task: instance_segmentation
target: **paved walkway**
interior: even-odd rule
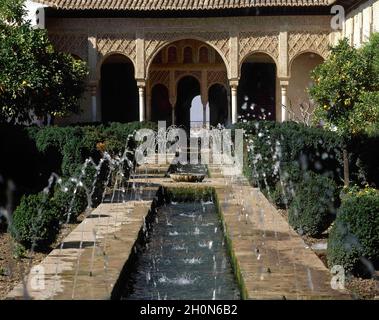
[[[329,271],[315,253],[307,246],[299,235],[291,228],[287,222],[259,190],[250,186],[244,177],[229,177],[219,169],[210,166],[211,175],[214,180],[222,179],[221,187],[215,187],[227,231],[240,272],[245,290],[245,298],[252,299],[345,299],[350,297],[344,292],[340,292],[332,289],[330,283],[331,277]]]

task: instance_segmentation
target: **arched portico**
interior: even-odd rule
[[[230,104],[228,112],[231,123],[238,121],[238,96],[241,96],[242,67],[248,57],[263,54],[270,57],[275,64],[277,77],[275,85],[276,120],[281,121],[288,119],[285,110],[289,96],[291,82],[295,81],[293,69],[299,56],[306,52],[312,52],[326,59],[331,42],[330,15],[312,15],[312,19],[304,19],[300,12],[308,12],[305,7],[294,15],[287,15],[280,6],[274,9],[278,12],[278,20],[266,15],[251,16],[247,13],[237,17],[226,16],[220,17],[209,16],[206,12],[198,12],[200,17],[181,19],[175,16],[180,11],[172,10],[167,17],[156,16],[151,12],[145,11],[144,16],[134,18],[127,15],[116,19],[103,16],[93,8],[87,14],[99,14],[90,18],[72,19],[67,17],[51,18],[48,22],[49,36],[56,47],[61,51],[74,53],[87,60],[90,72],[89,79],[90,88],[83,102],[83,122],[91,121],[91,110],[101,110],[100,68],[109,56],[117,53],[128,57],[134,66],[134,74],[138,89],[139,120],[151,119],[152,90],[155,84],[160,83],[167,87],[171,107],[176,105],[176,85],[183,73],[200,77],[202,103],[208,103],[209,88],[215,83],[225,85]],[[101,120],[100,111],[94,116],[92,111],[92,121]],[[189,59],[182,60],[185,54]],[[183,45],[177,46],[182,41]]]
[[[100,69],[101,118],[103,122],[127,122],[138,121],[139,117],[138,102],[138,90],[135,78],[134,65],[128,58],[123,55],[117,54],[108,55],[103,62]]]
[[[272,56],[266,53],[258,52],[254,52],[245,56],[245,58],[241,64],[241,76],[238,88],[238,113],[240,118],[244,120],[276,120],[277,106],[278,97],[277,96],[277,70],[276,63]]]
[[[199,93],[204,114],[209,101],[209,89],[214,85],[219,85],[228,89],[228,83],[227,68],[217,51],[205,43],[195,39],[182,39],[168,44],[156,53],[149,68],[146,84],[147,106],[147,120],[153,120],[152,114],[155,114],[153,99],[153,89],[158,83],[168,88],[168,96],[169,104],[172,108],[172,124],[189,125],[188,121],[179,121],[182,115],[179,111],[175,110],[178,105],[182,105],[182,95],[186,95],[186,91],[181,90],[182,82],[188,82],[188,79],[195,79],[199,86]],[[224,109],[223,114],[229,115],[228,104],[223,104]],[[227,121],[229,117],[225,117],[224,120]],[[187,91],[192,89],[187,87]],[[201,119],[205,119],[203,114]]]
[[[324,58],[318,54],[312,51],[305,51],[295,56],[290,62],[290,80],[288,88],[288,120],[305,122],[309,122],[311,116],[314,110],[314,106],[309,96],[308,90],[313,84],[311,77],[311,72],[320,64],[324,61]]]

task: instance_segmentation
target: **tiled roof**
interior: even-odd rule
[[[120,10],[148,10],[152,11],[159,10],[201,10],[224,9],[263,7],[278,7],[323,6],[327,6],[334,0],[33,0],[36,2],[60,9],[79,9]]]

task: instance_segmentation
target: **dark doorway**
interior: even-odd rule
[[[240,83],[238,89],[238,114],[242,119],[251,120],[275,120],[276,90],[276,67],[274,63],[257,63],[245,62],[242,66]]]
[[[101,98],[102,120],[104,122],[129,122],[138,121],[139,117],[138,100],[138,90],[136,81],[134,75],[134,67],[132,61],[121,55],[114,55],[107,59],[102,66],[101,71]]]
[[[161,84],[157,84],[159,85],[155,85],[152,91],[152,100],[151,104],[152,110],[152,121],[156,122],[161,121],[166,121],[167,126],[170,126],[172,123],[172,107],[169,101],[169,93],[167,87]]]
[[[216,85],[211,86],[209,90],[209,96],[210,118],[210,125],[215,127],[219,124],[226,125],[228,120],[228,102],[227,91],[224,86],[219,84],[214,84]]]
[[[177,91],[177,101],[175,110],[176,122],[176,126],[181,126],[188,131],[189,131],[191,124],[191,120],[190,111],[192,104],[193,99],[200,94],[200,86],[199,81],[195,78],[191,76],[187,76],[183,78],[178,82]]]

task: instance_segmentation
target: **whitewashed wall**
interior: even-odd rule
[[[347,14],[343,29],[340,35],[349,39],[351,45],[358,47],[363,43],[368,40],[373,32],[379,32],[379,0],[368,0],[352,11]]]

